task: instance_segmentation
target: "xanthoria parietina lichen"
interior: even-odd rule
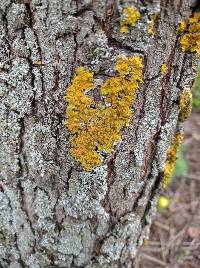
[[[94,73],[87,70],[83,67],[78,68],[67,91],[65,98],[68,104],[66,111],[66,126],[72,134],[70,139],[71,143],[71,152],[75,159],[80,162],[84,169],[89,171],[94,167],[101,165],[102,161],[102,152],[111,153],[114,148],[115,142],[120,140],[122,137],[122,128],[129,125],[132,114],[132,106],[135,99],[136,91],[137,89],[143,81],[143,70],[142,58],[137,56],[124,58],[120,56],[117,60],[115,68],[117,75],[109,78],[102,85],[99,91],[102,98],[103,98],[103,102],[97,102],[90,96],[86,95],[86,92],[94,91]]]
[[[200,56],[200,12],[196,12],[189,20],[188,24],[184,23],[186,22],[181,22],[177,30],[178,32],[182,32],[186,31],[186,32],[182,37],[180,41],[181,46],[183,51],[186,52],[195,52],[198,57]]]
[[[134,27],[141,16],[139,11],[138,11],[136,7],[132,6],[128,6],[123,8],[121,17],[120,22],[120,32],[123,33],[128,33],[129,31],[129,27]]]
[[[182,91],[180,95],[179,108],[180,108],[179,119],[181,122],[185,121],[190,114],[192,110],[192,94],[190,90],[188,89],[186,89]]]
[[[157,16],[157,14],[153,14],[151,17],[151,21],[148,28],[148,34],[153,35],[154,35],[154,26]]]
[[[167,69],[168,69],[166,64],[165,63],[161,65],[161,72],[163,75],[167,73]]]
[[[177,154],[179,150],[181,144],[183,140],[183,133],[181,132],[177,132],[174,137],[167,152],[167,158],[165,164],[164,174],[163,183],[163,188],[165,188],[169,185],[171,178],[173,174],[174,169],[177,157]]]

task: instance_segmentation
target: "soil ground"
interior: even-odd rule
[[[162,211],[159,211],[151,228],[150,238],[145,242],[138,255],[136,268],[200,268],[200,113],[193,113],[186,122],[184,128],[185,137],[184,140],[184,158],[187,162],[189,170],[187,175],[176,177],[173,182],[164,194],[169,198],[170,203],[169,208]]]

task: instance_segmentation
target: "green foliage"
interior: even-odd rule
[[[194,85],[193,96],[193,108],[200,111],[200,64],[197,70],[197,75],[196,80]]]
[[[184,148],[182,145],[178,153],[176,162],[174,171],[173,176],[173,178],[177,176],[183,176],[187,175],[188,171],[188,166],[187,162],[184,158],[183,151],[184,153]]]
[[[178,262],[178,263],[182,263],[187,257],[191,255],[191,251],[188,249],[183,249],[180,253],[176,258]]]

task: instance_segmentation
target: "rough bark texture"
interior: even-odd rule
[[[156,199],[162,178],[167,149],[176,129],[180,127],[178,120],[179,109],[178,100],[180,92],[186,87],[191,87],[193,73],[192,62],[195,56],[182,53],[179,43],[180,36],[176,32],[177,24],[183,19],[187,19],[197,7],[196,1],[188,0],[139,0],[131,1],[97,0],[61,0],[0,0],[0,60],[1,64],[0,81],[1,111],[1,155],[0,228],[0,263],[2,268],[41,267],[73,267],[102,268],[134,267],[134,257],[140,244],[148,234],[148,229],[156,209]],[[144,59],[144,73],[145,81],[138,91],[136,101],[133,107],[133,118],[130,127],[124,130],[122,142],[116,144],[115,153],[109,156],[101,167],[96,168],[91,172],[85,172],[70,154],[69,133],[64,125],[66,104],[63,97],[77,67],[83,65],[88,69],[95,71],[95,78],[106,79],[120,53],[128,55],[141,55]],[[131,29],[130,34],[121,34],[119,30],[119,11],[124,2],[134,4],[139,9],[142,16],[136,27]],[[154,26],[155,36],[147,34],[150,17],[154,13],[159,13]],[[168,67],[167,73],[164,77],[159,69],[164,62]]]

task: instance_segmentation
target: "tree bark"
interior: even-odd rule
[[[197,1],[187,0],[153,0],[149,1],[85,0],[81,1],[69,0],[1,0],[0,7],[1,32],[0,39],[0,49],[1,143],[0,228],[0,263],[2,268],[41,267],[76,267],[99,268],[134,267],[134,259],[138,248],[148,235],[149,226],[156,211],[156,200],[160,191],[167,149],[176,130],[182,126],[178,123],[179,108],[178,102],[180,93],[185,87],[192,87],[194,68],[194,54],[183,54],[179,43],[180,37],[176,30],[179,22],[189,17],[198,8]],[[70,134],[64,124],[66,104],[64,96],[77,67],[84,66],[95,73],[95,77],[105,80],[109,74],[107,72],[119,54],[143,56],[144,65],[144,82],[137,92],[136,100],[133,106],[133,116],[130,126],[124,129],[122,141],[116,145],[115,152],[105,159],[104,163],[90,172],[86,171],[75,160],[70,153]],[[129,30],[127,34],[120,33],[120,9],[125,3],[134,4],[141,13],[141,18],[137,25]],[[154,26],[154,36],[148,34],[149,19],[154,14],[158,14]],[[162,75],[160,68],[164,62],[168,67],[166,75]]]

